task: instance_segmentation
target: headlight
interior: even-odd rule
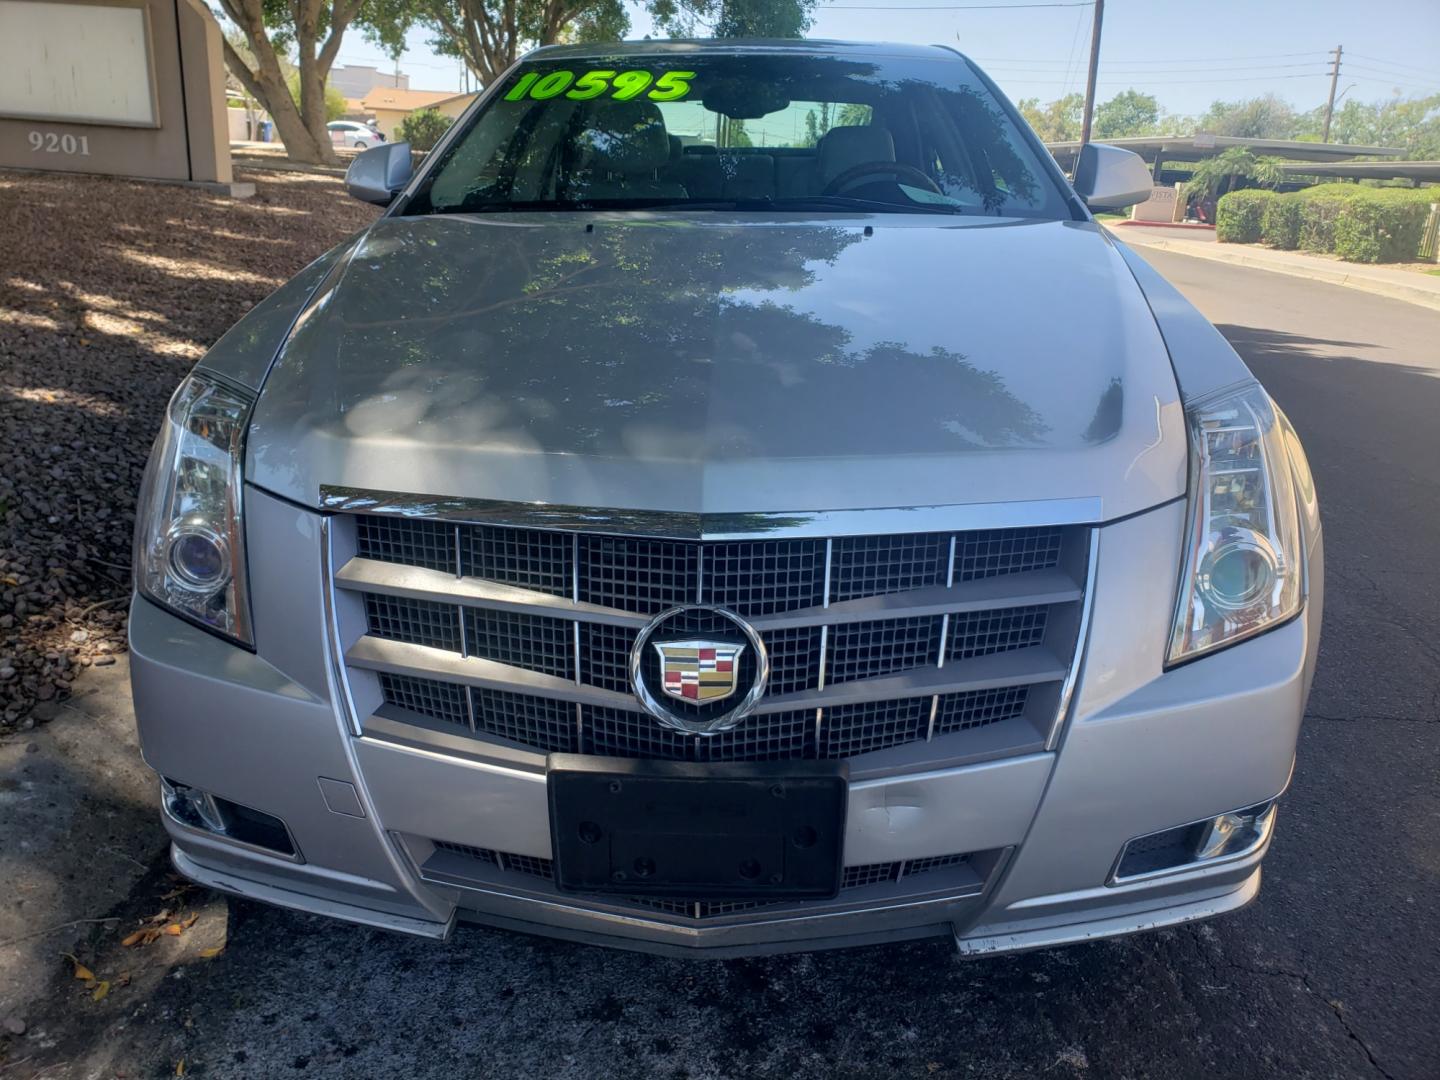
[[[1292,468],[1278,411],[1258,383],[1197,400],[1186,408],[1191,444],[1191,490],[1187,556],[1180,583],[1169,657],[1171,663],[1187,660],[1252,636],[1294,617],[1302,605],[1303,557]]]
[[[241,511],[241,470],[243,439],[255,396],[205,372],[188,376],[173,396],[146,470],[137,513],[135,556],[136,590],[156,602],[213,631],[242,644],[252,647]]]

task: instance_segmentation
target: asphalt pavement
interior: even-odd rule
[[[1187,1077],[1426,1078],[1440,1074],[1440,663],[1440,313],[1341,288],[1159,252],[1144,255],[1219,325],[1290,415],[1308,447],[1324,507],[1327,562],[1326,624],[1310,711],[1257,905],[1216,922],[1114,941],[1013,957],[961,961],[946,941],[741,961],[659,959],[465,926],[445,945],[414,941],[232,900],[227,949],[213,960],[174,959],[93,1009],[79,987],[62,986],[0,1069],[0,1076],[168,1076],[228,1077],[425,1077],[541,1075],[560,1077]],[[169,884],[159,855],[115,914],[143,915]]]

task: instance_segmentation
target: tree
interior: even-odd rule
[[[1397,97],[1382,102],[1364,103],[1352,99],[1336,112],[1332,125],[1332,137],[1335,142],[1402,148],[1408,160],[1432,160],[1440,157],[1440,94],[1422,98],[1404,99]]]
[[[1225,136],[1256,138],[1285,139],[1295,134],[1300,120],[1292,106],[1272,93],[1258,97],[1234,102],[1214,101],[1208,111],[1198,119],[1198,131]]]
[[[1131,136],[1139,136],[1153,133],[1159,124],[1160,111],[1157,99],[1152,95],[1140,93],[1133,89],[1128,89],[1096,107],[1094,119],[1094,137],[1099,140]]]
[[[399,140],[410,143],[412,149],[427,152],[433,148],[453,122],[452,118],[447,117],[434,108],[427,108],[415,111],[405,118],[398,127],[396,133]]]
[[[1072,93],[1049,103],[1041,109],[1038,98],[1022,99],[1018,104],[1019,110],[1041,140],[1048,143],[1078,140],[1081,133],[1084,99],[1080,93]]]
[[[1242,181],[1251,181],[1256,185],[1274,189],[1284,178],[1279,158],[1255,155],[1246,147],[1234,146],[1218,155],[1198,162],[1185,186],[1186,197],[1215,197],[1238,186],[1248,186]]]
[[[719,0],[706,6],[714,10],[713,36],[720,38],[758,37],[763,38],[801,38],[812,23],[811,15],[816,0],[791,0],[787,2],[772,0]]]
[[[369,27],[369,35],[394,51],[401,47],[405,21],[403,3],[392,0],[373,14],[365,9],[369,0],[219,0],[221,10],[243,36],[243,51],[228,35],[222,39],[227,66],[248,94],[260,102],[272,118],[290,159],[312,163],[336,163],[336,158],[327,132],[326,84],[345,32],[356,22]],[[288,58],[293,55],[297,93],[293,93],[287,75]]]
[[[324,86],[324,99],[325,113],[327,121],[337,120],[344,116],[348,108],[346,100],[342,92],[327,80]],[[297,70],[291,69],[286,81],[292,96],[298,105],[300,97],[299,74]]]
[[[435,34],[430,44],[438,52],[462,59],[483,86],[491,83],[529,47],[566,42],[607,41],[624,37],[631,23],[622,0],[415,0],[415,18]],[[659,28],[674,36],[691,36],[701,20],[712,26],[716,37],[768,36],[773,37],[800,37],[807,30],[816,0],[640,0]],[[379,0],[403,4],[406,0]]]

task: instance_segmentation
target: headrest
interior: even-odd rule
[[[612,101],[591,107],[586,128],[577,137],[580,162],[583,167],[596,172],[634,174],[649,172],[664,166],[669,161],[671,146],[660,111],[655,104],[647,101]]]
[[[876,162],[892,162],[896,160],[892,136],[886,129],[875,126],[843,126],[830,129],[819,141],[817,148],[819,177],[822,187],[855,165]]]

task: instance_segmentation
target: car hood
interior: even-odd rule
[[[1142,293],[1111,241],[1090,223],[921,216],[727,216],[693,213],[433,216],[383,219],[360,238],[300,313],[264,384],[248,440],[247,476],[252,483],[302,504],[320,506],[322,487],[599,507],[726,514],[1086,499],[1103,519],[1147,508],[1184,492],[1186,449],[1179,398],[1164,345]]]

